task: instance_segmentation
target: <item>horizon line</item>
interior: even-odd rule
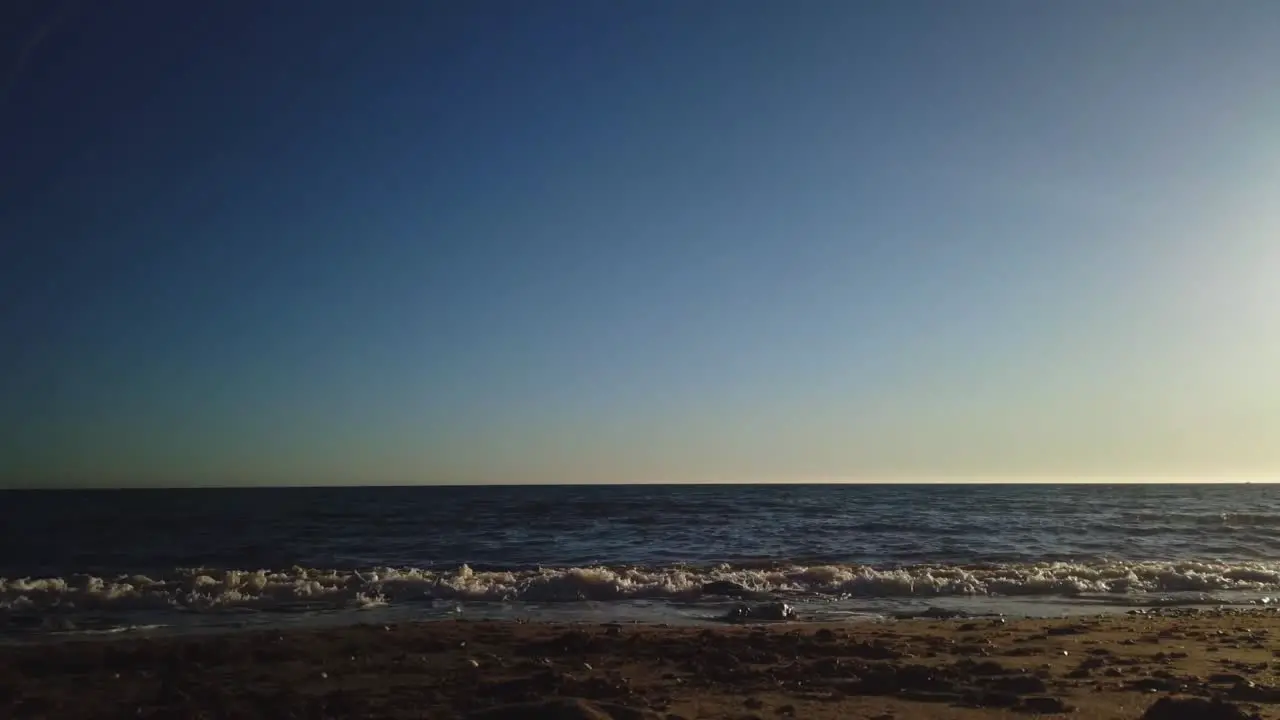
[[[1145,475],[1141,476],[1038,476],[1022,477],[976,476],[903,478],[821,478],[719,479],[598,481],[594,480],[530,481],[497,480],[477,482],[386,481],[369,483],[340,482],[195,483],[186,485],[133,483],[113,485],[62,483],[43,485],[0,485],[1,492],[152,490],[272,489],[369,488],[403,488],[416,487],[465,488],[676,486],[713,486],[732,485],[755,486],[868,485],[1065,485],[1232,485],[1280,483],[1280,475],[1210,475],[1206,476]]]

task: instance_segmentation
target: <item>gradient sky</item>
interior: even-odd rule
[[[147,0],[66,4],[28,0],[5,10],[0,105],[0,485],[395,482],[742,480],[812,477],[1079,476],[1280,474],[1280,4],[1271,0],[986,1],[714,0],[485,2],[237,0],[204,4]]]

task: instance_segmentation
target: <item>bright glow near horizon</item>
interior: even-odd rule
[[[87,7],[38,44],[10,89],[0,144],[16,181],[0,188],[0,236],[19,240],[0,265],[6,313],[0,317],[0,485],[745,481],[789,479],[1270,479],[1280,472],[1280,89],[1280,4],[1164,2],[807,4],[799,9],[765,2],[656,5],[626,0],[591,9],[531,5],[514,24],[493,4],[408,4],[359,14],[322,2],[309,21],[189,8]],[[157,26],[173,29],[169,46],[148,42]]]

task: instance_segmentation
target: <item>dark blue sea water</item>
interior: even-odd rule
[[[679,622],[712,619],[734,600],[701,593],[704,583],[726,579],[765,597],[786,599],[811,619],[871,617],[935,608],[1036,615],[1158,604],[1267,602],[1280,591],[1280,485],[897,485],[442,487],[0,492],[0,635],[29,637],[158,627],[181,630],[261,624],[366,621],[451,616],[649,619]]]

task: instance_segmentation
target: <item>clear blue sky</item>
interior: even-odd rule
[[[46,3],[28,0],[4,11],[0,145],[0,485],[684,480],[837,477],[1180,475],[1280,473],[1280,4],[1271,0],[975,1],[742,0],[571,2],[282,1]]]

